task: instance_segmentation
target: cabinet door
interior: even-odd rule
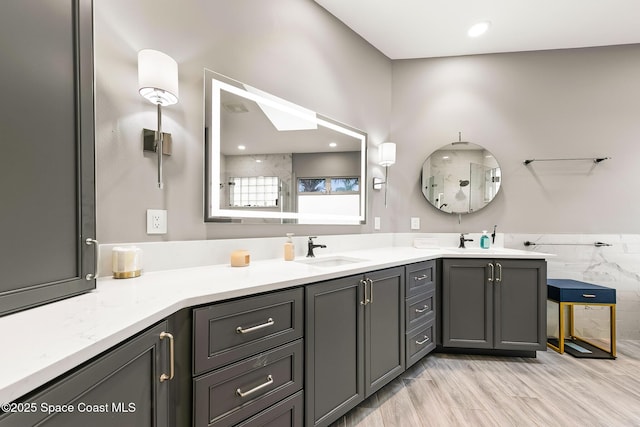
[[[478,348],[485,349],[493,348],[493,290],[488,280],[490,268],[488,266],[493,260],[477,259],[444,259],[443,263],[442,290],[442,343],[444,347]]]
[[[405,330],[404,305],[404,268],[400,267],[367,273],[364,278],[368,283],[368,297],[370,301],[365,306],[365,382],[365,393],[367,397],[403,372],[405,365],[405,355],[404,334]]]
[[[305,417],[307,426],[326,426],[354,407],[364,399],[364,306],[362,276],[358,275],[323,282],[306,287],[305,362]]]
[[[168,339],[160,340],[160,334],[167,329],[167,322],[163,322],[122,345],[71,373],[64,376],[41,390],[13,403],[31,403],[32,412],[22,412],[8,413],[0,416],[0,427],[32,426],[36,425],[44,427],[70,427],[155,426],[160,427],[169,426],[169,412],[168,389],[171,381],[160,382],[160,374],[170,371],[169,344]]]
[[[0,267],[0,315],[52,301],[95,288],[95,279],[86,275],[95,272],[95,246],[85,244],[87,238],[95,238],[94,121],[93,107],[92,0],[13,0],[0,2],[0,34],[3,56],[0,66],[2,101],[0,105],[1,153],[0,158]]]
[[[497,280],[494,285],[495,324],[494,331],[494,345],[496,349],[534,351],[546,349],[546,262],[542,260],[511,260],[501,259],[495,261]]]

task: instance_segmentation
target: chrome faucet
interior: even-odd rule
[[[467,239],[464,237],[466,233],[461,233],[460,236],[460,241],[458,249],[459,248],[465,248],[465,242],[473,241],[473,239]]]
[[[318,237],[316,236],[310,236],[308,239],[308,251],[306,257],[315,257],[314,251],[313,253],[314,248],[326,248],[326,245],[320,244],[314,244],[313,239]]]

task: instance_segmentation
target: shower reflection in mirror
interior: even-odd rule
[[[366,133],[328,118],[288,101],[205,69],[205,118],[206,162],[205,193],[206,221],[217,222],[325,224],[358,225],[365,221],[366,193],[362,182],[366,174]]]
[[[442,147],[431,154],[425,161],[422,167],[421,180],[422,194],[434,207],[443,212],[459,214],[474,212],[483,208],[495,198],[501,186],[501,171],[498,163],[493,155],[480,145],[458,141]]]

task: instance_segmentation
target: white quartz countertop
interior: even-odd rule
[[[14,401],[29,392],[183,308],[355,274],[442,257],[543,259],[553,255],[510,249],[481,249],[387,247],[330,254],[314,259],[345,257],[360,259],[364,261],[335,266],[322,266],[297,262],[306,258],[298,258],[292,262],[274,259],[251,262],[250,266],[234,268],[226,264],[146,273],[136,279],[118,280],[100,277],[97,282],[97,289],[88,293],[0,318],[3,344],[0,353],[0,404]]]

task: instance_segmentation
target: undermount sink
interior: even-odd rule
[[[342,256],[326,256],[328,257],[310,258],[296,260],[296,262],[307,264],[320,267],[333,267],[346,265],[356,263],[367,261],[367,260],[359,258],[348,257]]]
[[[472,247],[468,248],[446,248],[447,251],[455,253],[466,254],[498,254],[506,252],[503,248],[494,248],[484,249],[476,247]]]

